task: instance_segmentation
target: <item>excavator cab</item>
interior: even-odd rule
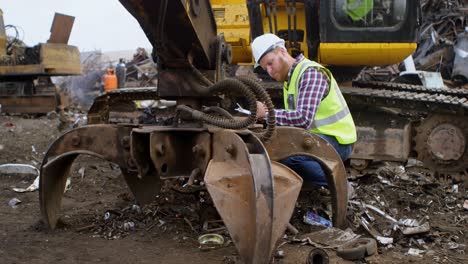
[[[252,38],[267,32],[274,33],[286,40],[289,51],[294,55],[302,52],[307,57],[325,65],[342,66],[368,66],[387,65],[400,62],[416,50],[417,28],[420,22],[421,11],[420,13],[419,1],[399,0],[341,0],[321,1],[303,0],[269,1],[254,1],[246,0],[249,14]]]

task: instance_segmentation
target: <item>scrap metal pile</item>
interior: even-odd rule
[[[442,1],[426,0],[421,2],[422,10],[422,22],[418,42],[418,47],[413,56],[416,69],[425,71],[436,72],[440,72],[446,85],[450,87],[462,87],[468,83],[468,59],[467,55],[468,47],[468,23],[466,18],[468,13],[468,8],[466,1],[452,0]],[[369,68],[361,73],[360,78],[369,81],[390,81],[396,78],[402,69],[397,65],[391,65],[384,68]]]
[[[356,196],[350,203],[352,215],[352,220],[355,230],[361,230],[375,238],[379,243],[382,252],[395,251],[418,257],[424,255],[436,262],[444,261],[457,263],[467,261],[465,253],[467,238],[466,229],[468,222],[466,212],[468,208],[466,192],[466,188],[460,184],[443,183],[418,172],[413,171],[411,166],[405,167],[393,164],[383,164],[384,166],[377,167],[370,173],[356,179]]]
[[[423,16],[423,23],[421,29],[419,44],[416,53],[413,55],[417,68],[423,70],[440,72],[444,79],[451,80],[457,85],[462,85],[468,83],[468,63],[467,59],[468,43],[468,26],[467,22],[468,6],[461,1],[456,0],[446,1],[438,1],[428,0],[422,2]]]

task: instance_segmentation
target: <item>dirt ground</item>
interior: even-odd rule
[[[238,263],[236,250],[231,242],[221,249],[201,251],[197,239],[204,232],[199,205],[195,207],[201,196],[184,195],[168,190],[160,195],[153,204],[143,208],[135,205],[118,168],[107,162],[85,156],[78,159],[72,167],[70,188],[65,194],[62,204],[62,216],[58,229],[50,231],[42,221],[37,192],[15,193],[11,187],[26,187],[34,180],[33,176],[0,174],[0,249],[1,263]],[[434,180],[416,172],[399,175],[392,166],[387,164],[352,180],[356,190],[355,201],[375,205],[397,219],[405,218],[423,220],[430,224],[430,231],[423,234],[403,235],[393,230],[391,224],[382,217],[370,212],[375,218],[373,225],[380,233],[395,240],[390,246],[379,245],[378,254],[368,258],[359,263],[468,263],[466,249],[468,226],[468,211],[462,207],[468,198],[465,184],[455,184]],[[0,115],[0,164],[11,163],[25,163],[39,167],[49,144],[60,135],[58,119],[45,117],[31,118]],[[299,229],[299,237],[315,229],[303,223],[302,217],[307,210],[313,210],[323,215],[327,212],[326,194],[317,193],[311,194],[301,194],[291,223]],[[290,234],[281,242],[287,242],[279,248],[284,254],[284,258],[275,258],[275,263],[305,263],[306,256],[313,246],[293,243]],[[362,213],[358,206],[352,205],[349,216],[350,226],[355,233],[368,237],[370,235],[362,227],[359,220]],[[328,249],[332,263],[347,263]],[[217,231],[229,242],[229,235],[218,222]],[[421,256],[408,256],[410,248],[422,250]],[[22,201],[14,208],[8,204],[14,197]]]

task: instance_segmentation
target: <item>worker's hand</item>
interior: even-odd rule
[[[256,102],[257,106],[257,111],[256,113],[257,119],[261,119],[265,118],[268,111],[267,107],[266,106],[266,105],[261,102],[258,101]]]

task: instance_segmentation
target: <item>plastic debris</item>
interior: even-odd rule
[[[39,186],[39,181],[40,177],[38,176],[37,176],[32,184],[30,185],[26,188],[13,188],[12,187],[13,191],[20,193],[27,192],[32,192],[38,190]]]
[[[285,256],[285,252],[282,250],[277,250],[275,253],[274,257],[277,258],[284,258]]]
[[[9,163],[11,164],[4,164],[0,165],[0,173],[5,174],[26,174],[39,175],[39,170],[35,167],[31,165],[27,164],[15,164]]]
[[[311,211],[307,211],[303,218],[304,223],[311,225],[318,226],[323,226],[328,228],[332,227],[332,223],[328,220],[318,215]]]
[[[10,207],[15,208],[17,208],[17,205],[21,203],[22,201],[17,198],[12,198],[8,203]]]
[[[124,222],[123,228],[125,231],[134,230],[135,228],[135,223],[131,221],[127,222]]]
[[[136,212],[139,213],[141,213],[141,207],[139,205],[133,204],[131,209]]]
[[[71,178],[69,178],[71,177],[67,178],[65,187],[64,192],[65,192],[71,189]]]
[[[409,227],[415,227],[419,226],[419,222],[417,220],[413,219],[400,219],[398,222],[398,224]]]
[[[422,167],[424,166],[423,162],[413,158],[409,158],[405,167],[409,168],[414,167]]]
[[[336,228],[331,227],[331,228],[324,229],[319,231],[307,234],[301,237],[302,238],[306,237],[315,242],[319,244],[336,248],[344,244],[356,239],[360,237],[360,235],[353,232],[350,228],[343,230]]]
[[[79,176],[80,174],[81,179],[83,179],[85,175],[85,167],[81,167],[78,171]]]
[[[16,192],[20,192],[18,193],[27,192],[31,192],[37,190],[39,186],[39,170],[35,167],[29,164],[15,164],[9,163],[11,164],[4,164],[0,165],[0,174],[18,174],[31,175],[35,175],[37,176],[32,184],[26,188],[11,188]]]
[[[106,212],[104,215],[104,220],[106,221],[110,219],[111,217],[111,213],[110,212]]]
[[[415,234],[426,233],[430,231],[430,227],[429,223],[424,223],[424,224],[416,226],[417,227],[408,227],[401,229],[402,233],[405,235],[413,235]]]
[[[421,250],[413,248],[410,248],[406,254],[406,255],[411,256],[423,257],[422,256],[421,254],[425,252],[425,250]]]
[[[376,236],[375,239],[378,240],[379,243],[383,245],[388,245],[393,244],[393,240],[394,241],[392,237]]]

